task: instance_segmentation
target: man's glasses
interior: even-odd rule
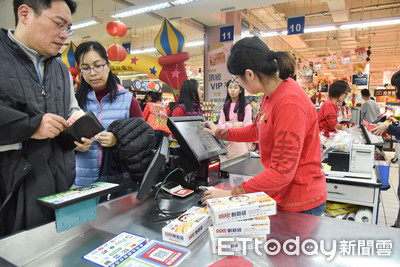
[[[54,20],[44,13],[42,12],[41,14],[45,15],[48,18],[56,24],[57,24],[57,29],[60,30],[61,33],[66,33],[68,37],[68,38],[72,36],[74,33],[74,31],[70,28],[72,27],[67,27],[67,25],[63,23],[60,23]]]
[[[238,77],[237,75],[232,75],[231,82],[231,83],[235,85],[239,85],[241,84],[237,81]]]
[[[84,75],[88,75],[92,72],[90,71],[93,70],[97,73],[99,73],[103,71],[105,66],[109,64],[108,63],[104,63],[106,64],[99,65],[92,67],[88,67],[80,68],[81,73]]]

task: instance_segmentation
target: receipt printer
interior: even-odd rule
[[[374,157],[375,147],[374,145],[354,144],[353,143],[350,153],[350,172],[363,173],[367,173],[369,174],[373,172],[374,162]]]
[[[328,153],[328,165],[330,165],[332,171],[348,172],[355,173],[360,173],[371,174],[373,170],[374,162],[374,152],[375,148],[374,145],[353,144],[349,152],[339,151],[332,151]]]

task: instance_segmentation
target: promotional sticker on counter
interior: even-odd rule
[[[121,232],[121,233],[81,258],[101,267],[114,267],[118,266],[131,267],[165,266],[176,266],[183,261],[190,252],[186,250],[178,248],[156,241],[152,241],[148,242],[148,239],[142,236],[126,232]]]
[[[134,257],[130,257],[127,261],[129,264],[129,259],[133,258],[148,264],[151,266],[177,266],[189,255],[190,251],[171,246],[158,241],[149,241],[149,244],[137,253]],[[137,266],[135,265],[127,265],[123,264],[124,267],[131,266]]]
[[[147,238],[134,234],[127,232],[122,232],[116,236],[102,245],[82,257],[82,259],[86,260],[95,264],[99,266],[108,266],[112,267],[116,266],[138,251],[145,246],[148,242]]]

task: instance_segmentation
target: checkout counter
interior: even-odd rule
[[[141,202],[136,199],[136,192],[128,195],[102,203],[97,208],[98,215],[96,219],[84,224],[57,234],[55,223],[53,222],[0,239],[0,257],[17,266],[95,266],[80,258],[123,231],[141,235],[153,240],[163,241],[161,229],[171,221],[163,219],[156,209],[153,195]],[[363,224],[304,214],[278,211],[276,215],[270,217],[271,225],[271,234],[266,238],[277,240],[282,246],[286,240],[299,238],[300,245],[307,239],[315,240],[317,255],[308,256],[300,251],[299,255],[288,256],[282,251],[276,255],[267,255],[261,247],[262,254],[258,255],[253,251],[249,250],[245,256],[240,252],[234,252],[238,256],[242,256],[256,266],[324,266],[328,265],[339,266],[370,266],[374,265],[391,266],[400,266],[400,235],[398,229],[367,224]],[[216,187],[223,189],[229,189],[261,171],[262,167],[259,159],[250,153],[221,163],[221,169],[231,174],[230,179],[222,179]],[[206,266],[224,257],[212,253],[208,243],[209,235],[207,230],[187,248],[192,253],[178,266]],[[185,210],[198,203],[199,194],[193,194],[185,198],[165,197],[158,203],[162,209]],[[325,250],[334,252],[335,256],[328,263],[327,258],[321,251],[321,243]],[[347,255],[341,251],[346,245],[339,242],[347,242],[354,250]],[[365,245],[360,251],[363,242],[373,242],[373,255],[367,254],[369,246]],[[390,251],[391,255],[386,255],[377,253],[378,246],[384,246],[386,252]]]

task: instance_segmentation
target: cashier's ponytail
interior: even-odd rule
[[[294,74],[296,63],[292,55],[286,52],[277,52],[270,50],[266,44],[262,40],[257,37],[246,37],[234,44],[232,48],[228,59],[227,66],[230,73],[234,75],[243,75],[247,68],[251,70],[261,78],[262,74],[268,76],[274,75],[279,71],[279,78],[284,80]]]

